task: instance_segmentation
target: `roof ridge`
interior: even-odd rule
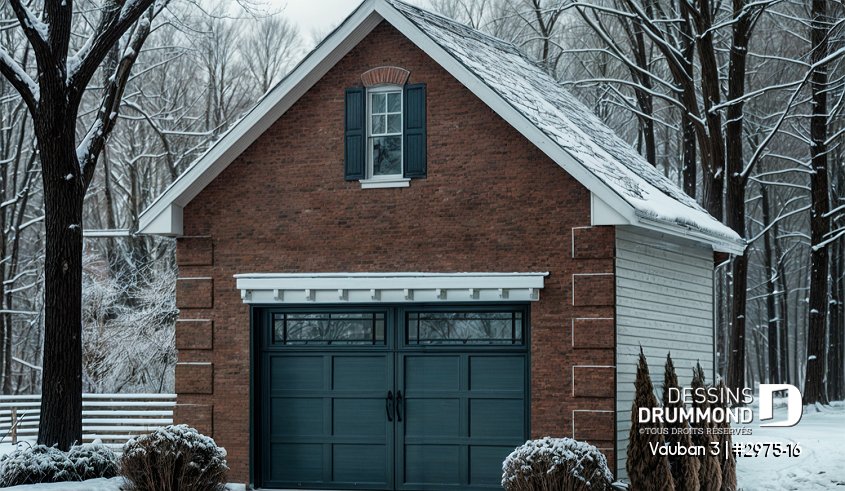
[[[554,84],[565,88],[563,83],[547,73],[542,69],[542,63],[524,52],[523,50],[512,41],[508,41],[497,37],[436,12],[413,5],[401,0],[384,0],[387,2],[393,4],[394,7],[400,6],[409,10],[413,10],[419,15],[426,15],[435,17],[453,26],[465,31],[468,31],[483,38],[493,41],[497,44],[502,45],[511,49],[522,58],[533,66],[543,71]]]
[[[502,39],[469,26],[456,20],[439,13],[416,6],[400,0],[384,0],[395,5],[396,4],[409,9],[414,10],[422,14],[439,18],[441,20],[460,28],[471,32],[480,36],[504,45],[518,51],[521,55],[525,56],[519,48],[513,42]]]

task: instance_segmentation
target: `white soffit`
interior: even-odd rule
[[[261,273],[234,275],[243,301],[250,304],[293,304],[433,302],[519,301],[537,301],[548,272],[526,273],[430,273],[405,272],[399,273]]]

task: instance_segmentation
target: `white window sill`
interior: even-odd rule
[[[384,179],[376,179],[360,180],[362,189],[379,188],[409,187],[410,178],[406,178],[396,177],[398,178]]]

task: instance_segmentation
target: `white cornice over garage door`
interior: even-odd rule
[[[433,273],[408,272],[404,273],[259,273],[234,275],[244,303],[259,304],[349,303],[448,302],[501,301],[537,301],[548,272],[526,273]]]

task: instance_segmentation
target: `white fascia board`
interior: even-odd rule
[[[320,303],[427,302],[518,301],[537,301],[548,272],[532,273],[407,273],[380,273],[240,274],[235,276],[243,301],[247,303]]]
[[[640,216],[634,224],[638,226],[646,229],[668,234],[679,237],[710,245],[714,251],[727,253],[737,255],[742,255],[746,247],[745,244],[736,242],[726,238],[721,240],[719,237],[673,223],[669,223],[654,219],[650,217]]]
[[[338,62],[382,21],[382,17],[374,9],[373,0],[369,0],[361,5],[346,21],[296,67],[289,76],[268,92],[259,103],[202,156],[171,184],[139,217],[139,234],[181,235],[181,223],[179,230],[151,226],[173,203],[182,209],[242,153]]]

